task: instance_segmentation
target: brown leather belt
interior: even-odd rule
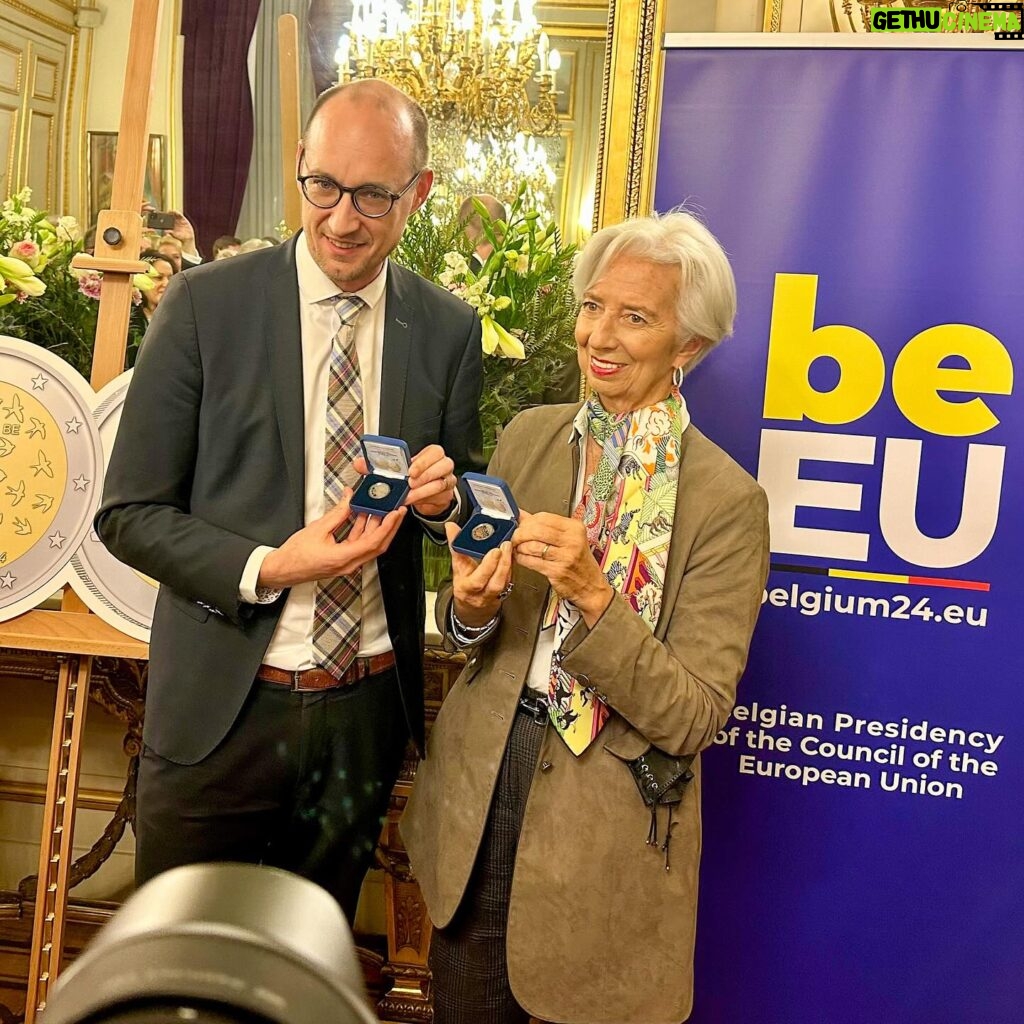
[[[380,674],[394,667],[396,659],[393,650],[366,658],[357,658],[339,678],[325,669],[317,668],[300,671],[290,671],[267,665],[260,665],[255,678],[271,683],[288,686],[294,691],[319,691],[347,687],[369,676]]]

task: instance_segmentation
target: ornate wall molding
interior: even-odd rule
[[[619,222],[628,217],[649,212],[652,205],[662,67],[662,40],[666,5],[665,0],[639,0],[627,3],[614,0],[609,5],[609,19],[595,217],[595,228]]]

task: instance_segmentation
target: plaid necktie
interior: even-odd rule
[[[338,504],[345,486],[354,484],[359,476],[352,467],[353,460],[361,454],[359,439],[363,432],[362,389],[354,338],[354,325],[366,304],[360,297],[343,295],[334,303],[342,324],[332,342],[327,393],[324,471],[325,511]],[[316,588],[313,631],[313,645],[320,665],[339,677],[351,665],[358,651],[360,636],[362,572],[357,570],[349,574],[318,582]],[[335,533],[340,541],[347,534],[351,524],[346,523]]]

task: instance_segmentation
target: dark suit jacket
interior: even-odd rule
[[[196,268],[173,278],[148,331],[126,399],[95,528],[113,555],[161,583],[152,630],[144,741],[161,756],[185,765],[201,761],[226,735],[241,708],[275,629],[284,601],[254,606],[239,601],[238,586],[247,559],[257,545],[278,545],[304,525],[304,435],[300,318],[294,242]],[[379,433],[404,438],[413,453],[438,442],[454,460],[459,473],[479,466],[480,322],[468,304],[392,263],[387,283]],[[420,524],[410,515],[377,565],[409,730],[420,749],[423,745],[422,661],[424,605]]]

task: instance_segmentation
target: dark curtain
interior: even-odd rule
[[[235,231],[247,181],[253,142],[253,111],[247,64],[247,55],[261,0],[184,0],[182,10],[182,34],[185,40],[182,97],[184,188],[184,213],[194,226],[200,251],[206,259],[212,256],[212,242],[218,237]]]

